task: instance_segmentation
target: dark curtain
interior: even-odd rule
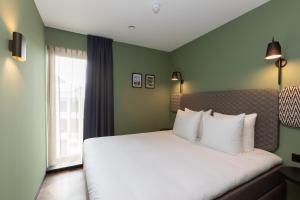
[[[113,65],[112,40],[105,38],[88,35],[87,38],[87,61],[86,84],[86,89],[84,111],[84,139],[92,138],[94,137],[111,136],[114,134],[114,130],[113,87]]]

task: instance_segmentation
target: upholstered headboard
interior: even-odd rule
[[[273,152],[278,148],[279,127],[278,112],[278,91],[271,89],[257,89],[253,90],[242,90],[228,91],[206,92],[202,92],[191,94],[185,94],[181,96],[180,103],[180,108],[183,109],[186,107],[195,110],[204,110],[213,109],[213,111],[219,112],[227,114],[237,114],[244,113],[248,114],[253,113],[257,113],[258,115],[256,123],[255,132],[255,147],[258,148]]]

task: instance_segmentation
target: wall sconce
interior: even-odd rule
[[[13,32],[13,39],[11,40],[9,40],[9,51],[13,52],[12,53],[12,57],[19,61],[23,62],[26,61],[26,39],[22,34],[17,32]]]
[[[176,71],[172,73],[172,77],[171,80],[176,81],[180,80],[180,93],[184,92],[183,91],[183,85],[184,81],[181,73],[177,71]]]
[[[282,68],[286,66],[288,62],[287,61],[287,60],[283,58],[281,50],[281,46],[279,42],[274,40],[274,38],[273,36],[272,42],[269,43],[267,48],[266,55],[265,59],[270,60],[272,60],[277,59],[275,63],[275,64],[278,68],[278,84],[281,85],[282,75]]]

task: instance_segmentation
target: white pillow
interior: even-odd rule
[[[203,119],[202,121],[203,115],[211,115],[212,111],[212,109],[210,109],[206,111],[200,111],[198,112],[203,112],[203,114],[202,114],[200,119],[198,131],[197,138],[201,138],[203,134],[202,131],[203,133],[203,127],[202,129],[203,125]],[[185,112],[197,112],[199,111],[194,111],[187,108],[185,108]]]
[[[246,152],[252,151],[254,150],[255,132],[255,124],[257,116],[256,112],[245,116],[243,132],[242,137],[242,143],[243,151]],[[214,115],[216,117],[221,117],[226,118],[236,116],[234,115],[228,115],[220,113],[214,112],[213,116]]]
[[[189,140],[193,142],[196,140],[198,131],[199,123],[200,120],[202,115],[202,112],[185,112],[181,110],[178,110],[173,128],[173,132],[178,136]]]
[[[203,115],[203,135],[200,143],[206,146],[216,150],[224,152],[229,154],[236,155],[242,152],[242,134],[245,116],[245,113],[237,116],[228,118],[222,118],[214,117],[207,115]]]

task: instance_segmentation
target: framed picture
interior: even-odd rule
[[[155,75],[147,74],[145,76],[145,88],[152,89],[156,88],[155,87]]]
[[[140,73],[132,73],[132,87],[135,88],[142,88],[142,74]]]

